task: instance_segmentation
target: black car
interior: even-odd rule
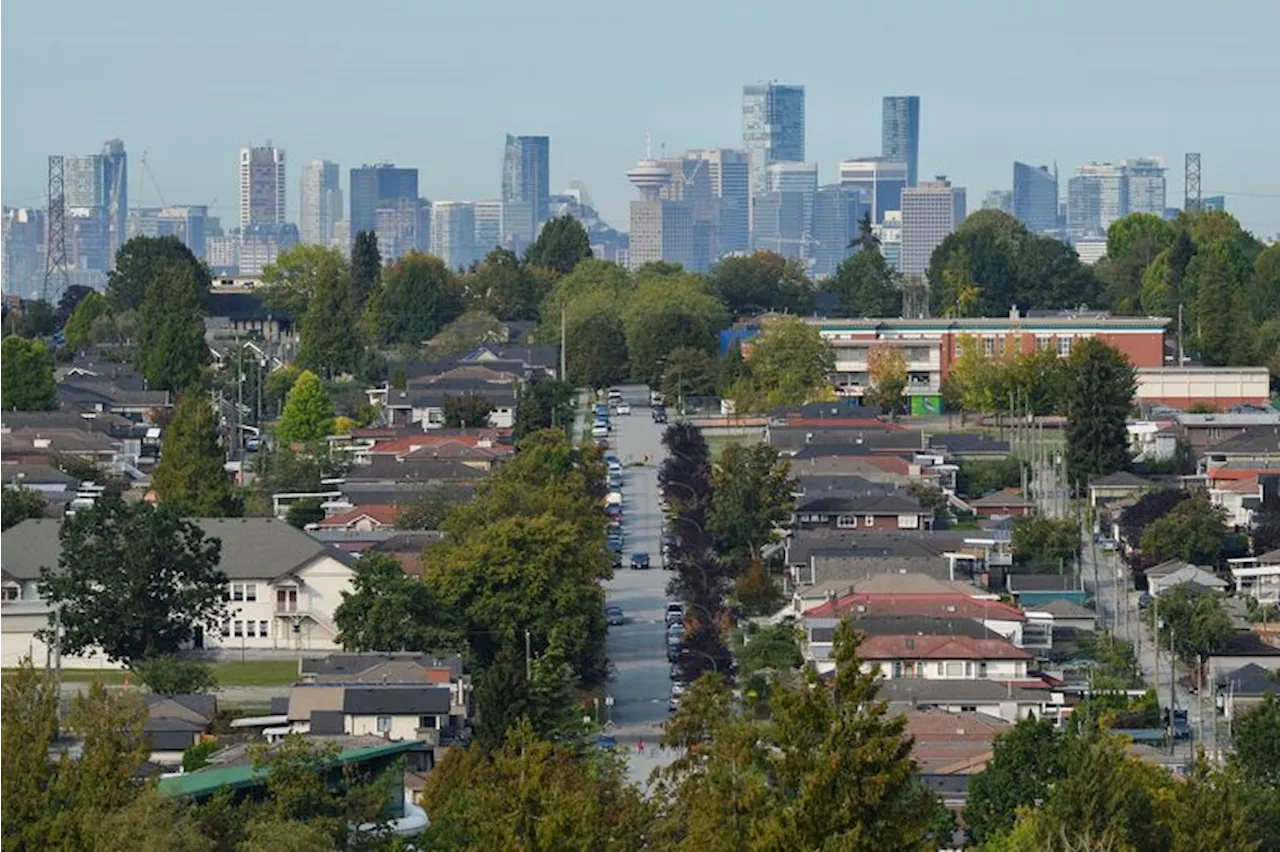
[[[636,552],[632,554],[630,564],[632,569],[642,570],[650,568],[650,558],[648,554],[644,552]]]

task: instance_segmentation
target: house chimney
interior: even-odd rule
[[[1016,320],[1020,318],[1019,309],[1015,303],[1011,308],[1009,314],[1009,319]]]

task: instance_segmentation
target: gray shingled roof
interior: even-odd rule
[[[1260,696],[1270,694],[1280,694],[1280,679],[1275,672],[1255,663],[1251,663],[1240,668],[1220,676],[1221,689],[1230,689],[1236,696]]]
[[[1051,699],[1048,691],[1009,686],[996,681],[975,679],[967,680],[955,679],[888,679],[880,682],[879,699],[892,703],[1015,701],[1026,702],[1046,702]]]
[[[354,565],[354,559],[280,520],[263,518],[231,518],[227,519],[194,519],[207,535],[221,540],[220,568],[232,579],[274,578],[301,568],[322,556],[329,556],[348,565]],[[59,532],[62,520],[37,519],[24,521],[4,532],[3,569],[18,580],[38,580],[41,567],[57,568],[60,553]]]
[[[797,503],[794,511],[798,514],[835,514],[880,515],[916,514],[924,512],[918,500],[908,496],[892,494],[858,496],[852,495],[825,495]]]
[[[440,657],[415,652],[393,653],[370,652],[366,653],[335,653],[322,656],[302,657],[300,664],[300,674],[315,676],[318,680],[328,676],[341,676],[350,677],[387,662],[400,661],[416,663],[424,668],[448,668],[454,677],[460,677],[464,670],[463,662],[460,656],[455,655]]]
[[[409,686],[391,685],[387,686],[369,686],[347,687],[344,692],[343,713],[357,715],[448,715],[451,708],[451,689],[443,686]]]

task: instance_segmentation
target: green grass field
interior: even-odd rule
[[[219,686],[230,687],[261,686],[277,686],[290,685],[297,679],[298,665],[297,660],[253,660],[244,662],[232,661],[211,664]],[[107,685],[121,685],[128,679],[132,684],[138,681],[129,671],[104,669],[69,669],[63,668],[62,678],[65,683],[88,683],[97,680]],[[8,675],[14,670],[6,669],[0,674]]]

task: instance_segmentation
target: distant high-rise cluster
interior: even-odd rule
[[[272,226],[284,224],[287,219],[285,151],[268,144],[264,146],[239,149],[240,202],[239,225],[242,231],[255,226]]]
[[[1161,158],[1124,159],[1118,164],[1096,162],[1079,166],[1068,182],[1066,231],[1069,236],[1076,237],[1104,234],[1111,223],[1131,213],[1149,213],[1164,216],[1166,197],[1165,167]]]
[[[510,204],[527,204],[531,210],[535,227],[549,219],[550,183],[550,141],[548,136],[515,136],[508,134],[506,138],[503,164],[501,201]]]
[[[335,245],[335,228],[344,218],[340,171],[338,163],[326,160],[311,160],[302,169],[299,199],[299,231],[301,242],[325,246]]]
[[[901,218],[902,226],[900,271],[905,276],[924,276],[933,252],[943,240],[956,229],[966,216],[966,193],[964,188],[955,187],[944,177],[939,176],[935,181],[924,182],[903,190],[901,200]]]
[[[920,133],[920,100],[918,96],[885,96],[882,105],[882,155],[886,160],[906,164],[906,182],[908,186],[917,186]]]
[[[745,86],[743,92],[743,146],[750,158],[751,166],[751,185],[753,196],[768,191],[767,166],[779,162],[803,162],[805,158],[805,91],[803,86],[772,83]]]

